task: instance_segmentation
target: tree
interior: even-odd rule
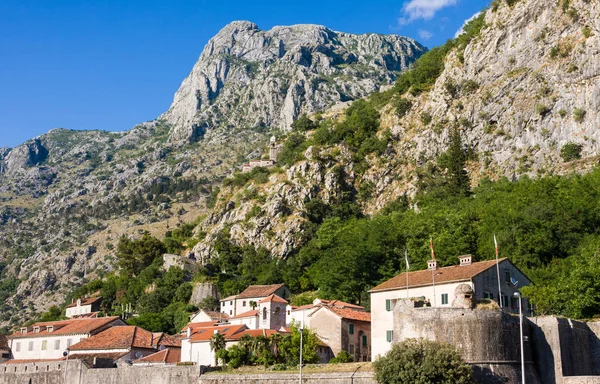
[[[305,114],[302,114],[297,120],[292,123],[292,129],[298,131],[304,132],[316,129],[318,125]]]
[[[116,253],[117,263],[122,272],[130,276],[136,276],[144,269],[149,266],[157,259],[161,258],[166,251],[164,244],[159,240],[152,236],[146,233],[140,239],[132,240],[124,236],[120,238]]]
[[[454,195],[460,195],[467,196],[470,192],[470,182],[468,174],[465,168],[468,155],[468,151],[463,145],[460,133],[457,129],[452,129],[450,136],[450,144],[448,150],[440,157],[439,162],[442,167],[446,168],[447,172],[446,181],[446,189],[449,194]]]
[[[466,363],[452,345],[423,339],[408,339],[401,342],[393,344],[391,350],[384,356],[379,358],[373,363],[375,370],[377,382],[381,384],[403,384],[426,383],[453,384],[473,383],[471,366]]]
[[[218,364],[218,352],[226,348],[226,342],[225,338],[222,333],[216,332],[211,338],[209,344],[210,342],[210,348],[215,354],[215,366],[219,365]]]

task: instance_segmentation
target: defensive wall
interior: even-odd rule
[[[122,365],[117,368],[90,368],[79,360],[68,361],[66,381],[63,381],[65,377],[65,362],[51,362],[8,364],[0,364],[0,384],[145,384],[298,384],[299,374],[274,373],[246,375],[228,374],[200,374],[198,366],[136,366]],[[372,372],[344,372],[340,373],[312,373],[303,375],[303,384],[376,384]]]

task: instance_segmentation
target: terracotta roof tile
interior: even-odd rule
[[[80,314],[72,316],[71,319],[91,318],[97,318],[99,312],[92,312],[90,313]]]
[[[244,325],[225,325],[223,326],[219,326],[203,328],[197,329],[195,333],[192,334],[190,338],[190,342],[202,342],[209,341],[213,336],[217,332],[221,333],[227,340],[233,335],[248,328]]]
[[[48,322],[39,322],[27,327],[27,333],[23,334],[19,331],[12,334],[9,338],[19,338],[38,337],[59,335],[80,334],[93,334],[110,325],[115,322],[120,324],[124,324],[117,315],[112,317],[94,318],[87,318],[63,320]],[[36,333],[33,331],[34,327],[40,327],[40,331]],[[53,327],[53,331],[49,332],[47,328],[51,326]]]
[[[274,334],[282,334],[279,331],[270,329],[258,329],[252,330],[249,329],[236,333],[226,339],[232,341],[236,340],[240,340],[244,335],[248,335],[252,337],[256,337],[261,336],[269,337]]]
[[[32,363],[53,362],[57,362],[63,360],[65,360],[65,358],[61,358],[57,359],[14,359],[8,360],[0,364],[17,364]]]
[[[216,311],[214,311],[202,310],[213,320],[225,320],[229,318],[229,316],[228,314]]]
[[[240,299],[241,298],[247,298],[266,297],[275,293],[279,289],[285,286],[285,284],[276,284],[272,285],[252,285],[246,288],[243,292],[239,294],[236,298]]]
[[[273,294],[270,295],[259,302],[259,303],[276,302],[288,304],[288,301],[282,298],[277,295]]]
[[[71,360],[75,359],[80,360],[84,360],[92,366],[94,359],[106,359],[115,361],[129,354],[131,352],[102,352],[100,353],[91,353],[73,354],[69,354],[69,359]]]
[[[258,310],[252,310],[250,311],[244,312],[235,316],[231,317],[231,319],[235,319],[249,317],[258,316]]]
[[[83,350],[99,350],[122,349],[138,348],[153,349],[152,340],[153,342],[153,333],[136,326],[119,326],[109,328],[95,335],[81,341],[69,347],[72,351]]]
[[[496,260],[486,260],[488,261],[475,262],[470,265],[462,266],[457,265],[439,268],[435,271],[435,284],[464,281],[468,281],[482,272],[496,266]],[[432,284],[432,270],[420,270],[408,273],[408,287],[427,286]],[[402,289],[407,286],[406,277],[406,271],[371,289],[369,292],[374,292],[398,289]],[[501,258],[499,261],[500,263],[507,258]]]
[[[321,302],[327,305],[332,306],[343,308],[347,307],[348,308],[352,308],[365,310],[366,308],[362,306],[350,303],[344,302],[340,300],[331,300],[319,299]]]
[[[153,337],[152,344],[154,348],[158,348],[162,346],[164,347],[181,348],[181,339],[176,336],[169,335],[163,332],[152,333]]]
[[[102,301],[103,298],[101,297],[94,297],[90,298],[85,298],[81,299],[81,306],[84,306],[93,304],[99,301]],[[66,306],[66,308],[70,308],[78,306],[77,305],[77,300],[74,301],[74,302]]]
[[[328,310],[339,316],[344,319],[352,320],[356,321],[371,322],[371,315],[369,312],[356,310],[347,308],[342,308],[327,306],[323,306],[321,310]],[[313,316],[316,312],[316,311],[309,316]]]
[[[217,326],[218,322],[214,321],[211,321],[207,322],[202,322],[190,323],[183,327],[181,331],[183,333],[187,332],[187,330],[190,326],[192,329],[192,334],[197,329],[211,327]]]
[[[153,354],[146,356],[134,361],[133,364],[140,363],[154,363],[175,364],[180,361],[181,352],[180,348],[168,348]]]

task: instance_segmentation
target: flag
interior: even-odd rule
[[[498,246],[498,245],[495,234],[494,235],[494,240],[495,248],[496,258],[498,258],[499,251]]]
[[[405,253],[406,270],[408,272],[410,270],[408,256],[408,251],[406,248]]]
[[[435,260],[434,248],[432,239],[430,236],[430,245],[432,260]]]

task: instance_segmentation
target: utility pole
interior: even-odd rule
[[[518,297],[519,301],[519,308],[520,330],[520,338],[521,360],[521,368],[522,384],[525,384],[526,380],[525,375],[525,357],[524,346],[523,323],[522,299],[520,292],[515,292],[513,296]]]

